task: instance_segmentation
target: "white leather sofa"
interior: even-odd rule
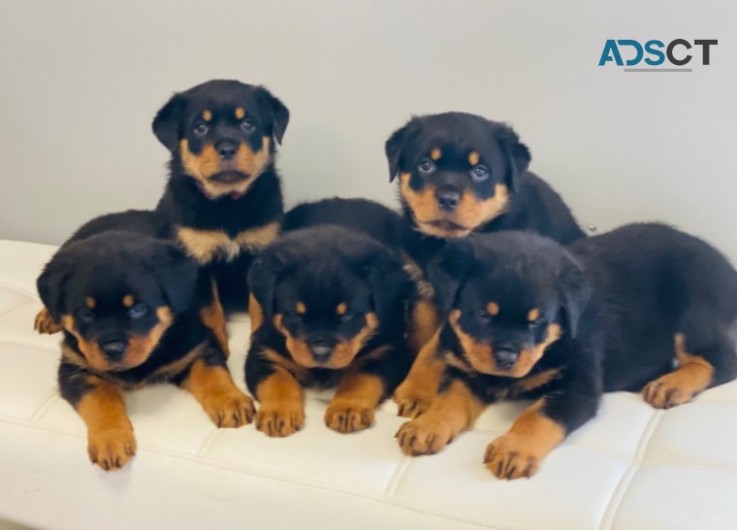
[[[308,400],[306,429],[286,439],[269,439],[250,425],[236,430],[217,430],[192,397],[170,385],[150,388],[130,394],[128,404],[139,446],[138,454],[124,470],[108,475],[88,462],[83,424],[69,405],[59,397],[56,385],[59,337],[39,336],[32,331],[33,318],[40,306],[35,290],[35,279],[54,247],[0,240],[0,519],[34,527],[88,529],[144,528],[359,529],[445,529],[500,528],[560,530],[593,529],[737,529],[737,382],[704,392],[694,403],[663,412],[654,410],[633,393],[608,394],[598,417],[575,433],[547,458],[534,478],[509,482],[496,480],[481,464],[487,443],[508,427],[523,404],[499,404],[488,409],[475,427],[438,455],[413,459],[402,455],[393,436],[402,422],[392,402],[384,405],[373,428],[360,434],[341,435],[327,429],[321,421],[327,399],[315,395]],[[244,316],[231,322],[231,368],[239,385],[243,386],[242,365],[247,345],[248,323]]]

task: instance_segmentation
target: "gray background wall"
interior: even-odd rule
[[[289,203],[328,195],[365,196],[395,205],[395,189],[390,184],[382,147],[387,135],[413,114],[455,109],[479,113],[512,123],[533,151],[532,169],[551,182],[572,206],[582,224],[596,224],[601,231],[632,220],[665,220],[711,240],[737,261],[737,179],[737,47],[734,40],[737,5],[733,0],[702,2],[680,0],[528,2],[480,0],[449,0],[163,1],[128,0],[124,2],[4,0],[0,5],[0,237],[57,244],[93,215],[133,207],[152,207],[163,189],[167,154],[150,132],[150,119],[172,92],[218,76],[265,84],[291,108],[292,118],[279,159]],[[719,38],[712,52],[712,65],[689,73],[630,73],[596,66],[606,38],[671,39]]]

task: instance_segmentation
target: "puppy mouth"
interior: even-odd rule
[[[446,219],[439,219],[424,223],[445,230],[469,230],[468,228],[453,221]]]
[[[249,175],[235,168],[235,165],[229,162],[224,162],[220,165],[223,169],[210,176],[209,180],[217,183],[229,185],[242,183],[248,179]]]
[[[432,234],[440,233],[450,237],[466,235],[472,231],[472,228],[469,228],[451,220],[447,219],[435,219],[435,220],[424,222],[418,222],[422,228],[430,229]]]

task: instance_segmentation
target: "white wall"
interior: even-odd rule
[[[382,146],[386,136],[413,114],[455,109],[475,112],[512,123],[533,151],[532,169],[551,182],[572,206],[582,224],[598,224],[600,231],[633,220],[663,219],[709,239],[737,261],[737,49],[734,41],[737,4],[732,0],[701,2],[680,0],[527,2],[481,0],[279,1],[5,1],[0,4],[0,237],[60,243],[75,227],[96,214],[132,207],[152,207],[163,189],[167,154],[150,132],[150,119],[171,93],[217,76],[265,84],[289,106],[293,115],[279,159],[289,203],[328,195],[365,196],[395,204],[395,188],[389,184]],[[719,38],[710,66],[690,73],[632,74],[596,65],[606,38],[670,39]]]

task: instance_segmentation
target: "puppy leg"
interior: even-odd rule
[[[88,439],[88,454],[91,461],[106,471],[114,471],[123,467],[136,452],[136,442],[131,423],[127,415],[123,394],[118,387],[95,376],[83,372],[77,367],[62,362],[59,371],[59,382],[62,395],[75,409],[86,424]]]
[[[512,480],[523,477],[529,478],[536,473],[541,462],[567,435],[595,415],[601,394],[601,384],[595,378],[593,373],[581,373],[577,375],[569,372],[564,381],[544,397],[537,401],[520,415],[507,433],[497,438],[488,445],[484,461],[488,469],[499,478]]]
[[[566,437],[565,428],[542,412],[545,402],[542,398],[526,410],[515,422],[508,432],[504,435],[499,437],[488,446],[485,456],[485,464],[498,478],[513,479],[524,477],[528,478],[536,473],[542,459],[551,451]]]
[[[400,416],[409,417],[417,417],[427,410],[435,398],[445,366],[444,360],[438,356],[439,330],[420,351],[411,367],[408,376],[397,388],[393,397],[399,408],[398,412]]]
[[[41,334],[54,334],[62,330],[61,326],[53,320],[50,313],[46,307],[43,307],[36,316],[34,322],[34,330]]]
[[[213,422],[219,427],[236,428],[251,422],[254,416],[255,408],[252,399],[239,390],[235,385],[225,363],[224,353],[213,349],[195,360],[188,369],[181,382],[181,386],[195,397]]]
[[[402,425],[396,435],[399,445],[404,453],[413,456],[437,453],[453,440],[457,434],[471,426],[486,407],[471,391],[464,382],[459,379],[452,379],[448,387],[440,392],[427,411],[417,418]]]
[[[258,376],[258,382],[249,383],[249,388],[255,388],[254,393],[259,402],[259,409],[256,415],[256,428],[268,436],[277,437],[288,436],[300,430],[305,425],[304,396],[301,384],[284,367],[270,363],[252,350],[249,354],[250,359],[246,359],[246,377],[250,380],[254,380]]]
[[[384,394],[384,381],[377,375],[360,371],[353,371],[344,375],[339,382],[335,394],[328,407],[325,414],[325,422],[328,427],[338,432],[349,433],[366,429],[372,425],[374,420],[374,411],[380,402]]]
[[[355,370],[346,373],[338,383],[335,396],[326,410],[325,421],[328,427],[338,432],[348,433],[365,429],[373,425],[375,409],[396,387],[405,376],[412,361],[402,343],[391,345],[386,345],[366,354],[363,358],[368,360]]]
[[[674,348],[677,368],[647,384],[643,390],[644,399],[654,407],[666,409],[688,402],[705,389],[734,379],[737,375],[737,358],[733,344],[715,317],[707,310],[702,310],[697,313],[691,313],[684,318],[681,327],[684,331],[676,334],[674,338]]]

